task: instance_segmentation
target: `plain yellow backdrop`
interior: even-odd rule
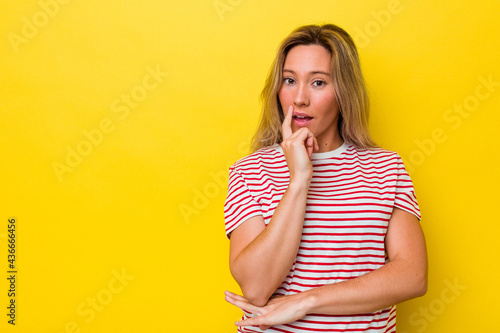
[[[1,2],[0,45],[0,175],[0,271],[1,332],[235,332],[234,324],[241,312],[224,301],[223,290],[239,291],[228,270],[228,242],[224,233],[223,209],[229,165],[248,153],[248,142],[256,128],[260,110],[258,97],[278,44],[292,30],[302,24],[336,23],[347,30],[356,39],[372,102],[370,128],[377,143],[401,154],[413,179],[421,208],[430,261],[428,294],[398,306],[398,332],[492,332],[499,328],[496,318],[499,219],[495,212],[500,184],[498,175],[500,78],[499,2],[493,1],[370,0],[314,1],[211,0],[201,1],[127,1],[26,0]],[[17,227],[16,326],[8,324],[7,219],[15,217]]]

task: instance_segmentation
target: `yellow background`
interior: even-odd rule
[[[498,1],[448,1],[376,0],[311,1],[215,0],[197,1],[127,1],[2,1],[0,31],[0,158],[1,188],[0,192],[1,332],[236,332],[233,324],[241,312],[224,301],[223,290],[239,291],[228,270],[228,242],[224,234],[223,203],[225,198],[228,166],[248,152],[248,142],[256,127],[260,111],[258,96],[279,43],[297,25],[334,22],[347,30],[357,41],[372,101],[371,130],[377,143],[401,154],[413,178],[422,212],[430,259],[429,292],[423,297],[398,306],[398,332],[492,332],[500,327],[497,319],[499,228],[494,208],[498,203],[498,135],[500,91]],[[17,225],[17,315],[15,327],[7,324],[7,219],[15,217]],[[68,151],[78,148],[86,154],[58,177],[53,165],[66,165]],[[121,97],[133,93],[141,100],[125,111]],[[96,134],[90,147],[84,131]],[[126,283],[115,279],[120,272],[126,272]],[[162,72],[155,82],[149,71],[156,70]]]

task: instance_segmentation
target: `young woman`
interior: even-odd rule
[[[244,311],[243,320],[236,322],[239,332],[377,332],[395,332],[396,311],[395,304],[425,294],[427,287],[427,259],[424,236],[419,223],[420,214],[412,182],[398,154],[375,147],[368,131],[368,99],[357,52],[351,37],[342,29],[334,25],[299,27],[282,42],[262,93],[263,107],[262,120],[253,141],[254,153],[238,161],[230,168],[229,185],[225,206],[226,233],[230,239],[230,269],[244,296],[226,292],[226,300]]]

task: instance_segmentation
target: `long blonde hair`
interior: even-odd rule
[[[282,142],[282,129],[281,125],[284,119],[284,114],[278,96],[283,80],[283,67],[287,54],[295,45],[319,45],[325,47],[331,53],[333,83],[337,100],[340,108],[340,113],[338,125],[340,135],[345,142],[359,148],[368,148],[376,146],[369,135],[368,126],[369,101],[357,51],[354,42],[347,32],[337,26],[330,24],[320,26],[316,25],[310,25],[299,27],[283,40],[278,50],[261,94],[262,112],[259,126],[252,140],[252,151],[278,143]]]

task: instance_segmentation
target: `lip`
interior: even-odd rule
[[[314,118],[310,116],[307,114],[299,112],[294,112],[293,117],[293,121],[296,126],[300,127],[304,127],[308,125]],[[308,117],[306,118],[296,118],[298,117]]]

